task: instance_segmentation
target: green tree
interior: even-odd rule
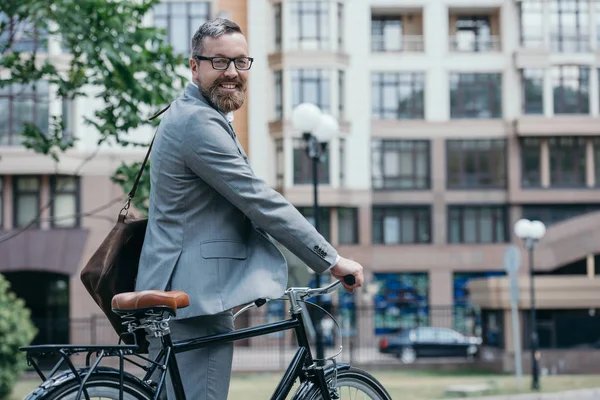
[[[11,392],[20,374],[26,367],[24,352],[19,351],[19,347],[29,345],[37,333],[37,331],[30,319],[30,311],[25,308],[24,301],[16,297],[14,293],[10,291],[10,284],[0,273],[0,399],[6,398]]]
[[[159,0],[121,0],[117,1],[95,0],[32,0],[12,2],[0,0],[0,70],[8,70],[9,77],[0,78],[0,89],[9,85],[22,88],[43,81],[57,85],[59,98],[70,100],[89,96],[85,93],[98,93],[94,96],[103,100],[105,107],[94,111],[93,118],[86,118],[85,122],[100,133],[98,144],[106,142],[124,146],[146,146],[150,143],[139,143],[131,138],[132,131],[146,124],[157,126],[159,119],[149,122],[147,118],[172,101],[187,79],[176,71],[177,67],[185,64],[184,55],[175,55],[171,46],[166,44],[163,30],[141,24],[143,18]],[[49,156],[58,161],[61,153],[74,146],[74,139],[69,136],[61,115],[51,117],[50,125],[45,129],[31,123],[23,124],[21,132],[23,146]],[[59,38],[62,52],[69,55],[68,64],[59,68],[52,60],[41,56],[40,47],[45,48],[49,36]],[[127,192],[130,188],[136,173],[135,165],[122,164],[113,178]],[[19,44],[35,38],[37,46],[31,49]],[[149,192],[147,188],[140,188],[140,197]],[[142,198],[136,203],[146,212]],[[148,186],[150,181],[144,180],[141,184]]]

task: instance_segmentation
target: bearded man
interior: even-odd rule
[[[233,331],[232,308],[262,298],[277,298],[283,295],[287,281],[287,262],[269,236],[273,237],[319,274],[328,271],[350,291],[363,284],[363,267],[354,261],[343,258],[286,199],[255,175],[231,125],[233,113],[244,104],[248,75],[254,61],[248,54],[248,44],[239,26],[228,19],[217,18],[202,25],[192,38],[190,64],[192,80],[163,116],[155,137],[150,160],[151,186],[148,223],[135,290],[182,290],[190,296],[190,305],[180,310],[170,322],[171,336],[174,341]],[[229,344],[177,354],[177,361],[187,399],[198,400],[226,400],[228,394],[234,344]],[[151,359],[155,357],[160,347],[160,340],[149,335]],[[166,390],[169,400],[175,400],[172,384],[168,377]],[[353,275],[356,283],[351,286],[342,281],[345,275]]]

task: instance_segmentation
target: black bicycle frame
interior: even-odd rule
[[[324,400],[331,400],[323,368],[314,365],[309,343],[303,321],[302,314],[292,314],[291,319],[237,330],[231,332],[192,339],[173,342],[169,334],[162,337],[162,348],[155,360],[153,367],[147,371],[144,381],[148,380],[158,366],[166,364],[170,375],[177,400],[186,400],[183,386],[178,366],[176,362],[176,354],[211,346],[288,330],[294,329],[299,347],[295,355],[280,381],[270,400],[284,400],[289,393],[296,379],[300,379],[300,381],[311,380],[321,389]],[[157,400],[164,385],[167,370],[162,370],[154,399]],[[158,362],[164,357],[165,361]]]

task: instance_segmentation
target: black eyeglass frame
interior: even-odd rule
[[[204,60],[211,61],[212,68],[216,70],[227,70],[233,61],[236,69],[242,71],[246,71],[251,69],[254,59],[253,57],[241,57],[231,58],[222,56],[208,57],[196,55],[192,57],[197,60]],[[216,68],[214,64],[214,59],[226,59],[228,60],[227,64],[225,68]],[[249,60],[249,64],[248,68],[240,68],[236,65],[235,60],[245,59]]]

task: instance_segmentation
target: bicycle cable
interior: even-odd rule
[[[341,354],[343,350],[342,342],[343,340],[342,331],[339,324],[335,318],[326,310],[322,307],[314,303],[299,299],[298,301],[302,303],[309,304],[321,310],[329,316],[334,323],[337,329],[340,340],[340,347],[338,353],[334,354],[333,356],[322,359],[314,358],[314,360],[319,361],[331,361],[335,363],[335,358]]]

